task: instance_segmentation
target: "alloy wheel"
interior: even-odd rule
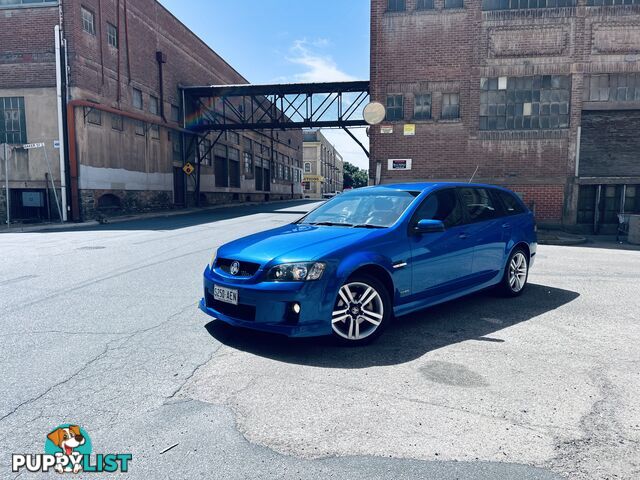
[[[528,270],[527,260],[524,254],[519,251],[512,258],[509,267],[509,286],[514,293],[520,292],[524,287],[526,283]]]
[[[384,318],[384,304],[379,292],[373,286],[360,282],[352,282],[341,286],[332,314],[332,328],[336,334],[345,339],[355,341],[364,339],[370,336],[378,329]]]

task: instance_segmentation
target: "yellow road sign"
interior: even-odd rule
[[[190,163],[186,163],[183,168],[184,173],[189,176],[195,171],[195,167]]]

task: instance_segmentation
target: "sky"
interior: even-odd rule
[[[369,40],[370,0],[159,0],[171,12],[229,63],[251,83],[310,82],[364,80],[369,80]],[[368,169],[368,160],[361,148],[344,132],[337,130],[322,130],[347,161],[364,169]],[[356,135],[367,147],[369,142],[364,129],[353,129]]]

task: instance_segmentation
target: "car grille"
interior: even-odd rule
[[[251,277],[256,274],[260,267],[260,265],[255,263],[247,262],[240,262],[240,271],[234,276],[243,277]],[[231,274],[230,270],[231,264],[235,261],[231,259],[218,258],[216,261],[216,267],[226,273]]]
[[[207,291],[206,294],[206,303],[207,307],[232,318],[251,322],[255,321],[256,313],[256,307],[254,306],[241,304],[237,305],[230,304],[223,302],[214,299],[212,294]]]

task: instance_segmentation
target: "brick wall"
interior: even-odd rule
[[[535,214],[537,221],[552,223],[561,217],[562,213],[564,194],[564,185],[505,185],[506,187],[519,194],[525,203]]]
[[[58,21],[58,9],[56,5],[52,7],[26,8],[0,8],[0,89],[55,86],[55,61],[54,28]]]
[[[586,7],[586,0],[578,0],[576,8],[549,8],[525,10],[481,11],[481,1],[466,0],[464,9],[444,9],[444,0],[434,0],[434,10],[416,11],[416,0],[407,0],[406,12],[386,12],[387,0],[371,0],[371,91],[373,99],[384,103],[388,94],[403,94],[405,98],[405,121],[383,124],[394,126],[393,134],[381,133],[380,127],[371,127],[371,154],[370,175],[374,177],[378,161],[382,166],[381,182],[386,183],[401,180],[468,180],[477,168],[476,181],[517,186],[536,206],[538,217],[553,223],[575,223],[576,196],[574,182],[578,132],[582,119],[584,74],[592,72],[640,71],[637,51],[640,40],[640,6]],[[481,131],[479,127],[480,109],[480,79],[491,77],[521,77],[535,75],[567,75],[571,77],[570,127],[561,129]],[[412,121],[414,97],[417,93],[432,93],[432,120]],[[453,121],[440,119],[443,93],[460,93],[460,119]],[[412,158],[412,171],[387,171],[387,160],[391,158]],[[404,123],[416,123],[416,136],[404,136]]]

